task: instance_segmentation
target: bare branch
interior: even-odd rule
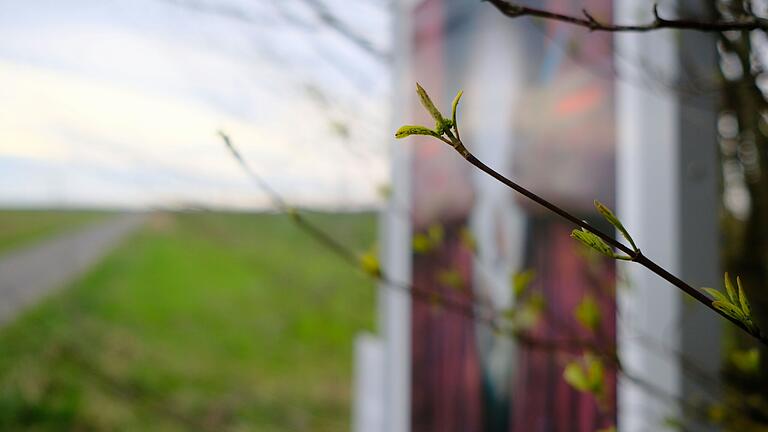
[[[741,321],[725,313],[716,307],[713,300],[697,289],[672,274],[641,253],[640,249],[632,250],[605,233],[595,228],[587,222],[578,218],[560,207],[548,201],[502,175],[485,164],[468,151],[459,149],[455,147],[465,160],[506,186],[566,220],[595,234],[611,246],[625,253],[635,262],[645,267],[660,277],[683,291],[722,317],[728,320],[763,344],[768,346],[768,336],[764,335],[759,331],[754,331]],[[462,143],[461,148],[465,149]]]
[[[344,37],[355,45],[375,58],[386,62],[390,60],[390,54],[378,48],[370,41],[361,35],[357,33],[345,23],[331,12],[327,6],[318,0],[301,0],[309,9],[315,13],[318,18],[332,30]]]
[[[705,32],[719,32],[739,30],[745,31],[758,30],[768,30],[768,19],[763,18],[752,15],[733,20],[722,20],[704,21],[693,19],[664,19],[659,15],[658,7],[655,3],[652,10],[654,18],[652,22],[644,24],[634,24],[624,25],[612,23],[604,23],[597,20],[586,10],[582,11],[584,17],[558,13],[547,10],[520,5],[503,0],[486,0],[507,17],[514,18],[525,16],[535,17],[562,22],[589,29],[590,31],[613,32],[646,32],[663,29],[680,29]]]
[[[331,11],[325,4],[318,0],[301,0],[302,4],[327,28],[345,38],[351,43],[375,59],[384,62],[390,61],[391,53],[377,47],[363,35],[357,33]],[[199,12],[213,14],[251,24],[262,25],[271,25],[276,24],[265,16],[251,16],[243,9],[233,6],[221,5],[198,0],[161,0],[174,5]],[[283,10],[281,3],[275,2],[274,7],[286,22],[297,27],[307,27],[307,23],[302,22]]]

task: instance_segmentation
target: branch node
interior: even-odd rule
[[[594,31],[617,32],[645,32],[660,29],[685,29],[705,32],[744,31],[759,30],[768,31],[768,18],[762,18],[748,13],[744,16],[725,20],[713,20],[666,18],[661,17],[658,3],[654,3],[652,7],[653,20],[647,23],[621,25],[608,21],[599,21],[586,10],[582,8],[581,15],[569,15],[538,8],[513,3],[512,0],[483,0],[491,3],[504,15],[511,18],[526,16],[571,24]]]
[[[654,26],[658,27],[665,23],[667,21],[660,17],[660,15],[658,9],[658,3],[654,3],[653,6],[652,11],[654,18]]]
[[[514,16],[521,16],[525,14],[527,9],[523,6],[515,4],[508,4],[510,13]]]
[[[593,31],[598,28],[602,26],[601,25],[594,17],[594,16],[589,13],[587,9],[582,9],[582,12],[585,17],[587,21],[587,26],[589,27],[590,31]]]

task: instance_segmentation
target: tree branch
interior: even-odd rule
[[[646,32],[663,29],[680,29],[704,32],[719,32],[739,30],[749,31],[754,30],[768,30],[768,19],[751,15],[735,20],[724,20],[704,21],[693,19],[667,19],[660,17],[656,3],[652,8],[654,20],[645,24],[634,24],[624,25],[607,22],[602,22],[596,19],[586,10],[582,11],[583,17],[558,13],[543,9],[534,8],[513,3],[506,0],[486,0],[494,6],[504,15],[511,18],[526,16],[536,17],[565,23],[589,29],[590,31],[611,32]]]
[[[612,237],[596,228],[587,222],[578,218],[560,207],[548,201],[497,172],[478,159],[466,149],[461,142],[457,142],[452,145],[462,156],[468,162],[506,186],[573,224],[587,230],[596,235],[615,248],[625,253],[635,262],[642,265],[663,279],[670,283],[733,324],[752,336],[764,345],[768,346],[768,337],[760,333],[754,333],[743,323],[720,310],[713,305],[714,301],[699,290],[693,287],[672,274],[642,254],[639,250],[635,251],[620,243]]]
[[[650,395],[666,400],[678,402],[689,410],[697,408],[689,402],[668,393],[652,384],[630,374],[623,367],[614,343],[599,339],[581,337],[565,323],[553,317],[558,328],[569,334],[569,338],[543,338],[532,335],[523,330],[504,324],[505,320],[500,310],[490,307],[485,307],[470,299],[459,298],[412,284],[395,281],[384,272],[380,271],[374,273],[366,272],[369,277],[382,283],[385,288],[401,291],[416,301],[433,304],[488,328],[500,336],[508,338],[531,350],[546,352],[576,354],[580,352],[590,352],[606,361],[606,365],[641,387]],[[277,210],[288,215],[296,226],[311,238],[355,268],[361,269],[355,252],[348,248],[296,211],[261,177],[249,165],[226,134],[220,130],[219,134],[230,153],[255,184],[270,197]],[[627,247],[605,234],[606,239],[620,249]],[[472,163],[482,163],[467,152],[472,159]],[[504,179],[504,177],[489,168],[488,169]],[[589,226],[584,220],[579,223]],[[709,421],[703,414],[702,419]],[[545,202],[542,197],[538,199]]]
[[[390,62],[390,54],[387,52],[378,48],[368,39],[357,33],[348,26],[340,19],[331,12],[326,5],[317,0],[301,0],[305,5],[316,14],[317,17],[332,30],[344,37],[355,45],[375,58],[385,62]]]
[[[525,331],[505,325],[505,320],[501,311],[495,308],[478,304],[474,301],[438,293],[429,288],[395,280],[382,271],[364,271],[368,276],[383,283],[386,288],[399,290],[410,296],[415,300],[433,304],[485,326],[498,334],[511,338],[521,344],[533,349],[548,351],[571,352],[582,350],[590,351],[607,360],[620,369],[620,364],[616,355],[615,346],[603,347],[597,341],[576,337],[569,339],[543,339],[529,335]],[[254,183],[258,187],[268,195],[277,210],[289,216],[292,222],[309,237],[353,267],[362,270],[357,254],[307,219],[287,203],[258,173],[253,170],[225,132],[219,131],[218,133],[230,153],[242,169]]]

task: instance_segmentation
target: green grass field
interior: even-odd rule
[[[374,294],[372,282],[308,239],[285,218],[273,215],[163,214],[152,217],[145,228],[130,239],[89,274],[0,331],[0,430],[219,431],[337,431],[348,430],[353,338],[356,332],[372,326]],[[316,221],[357,250],[368,248],[374,239],[375,221],[373,214],[312,216]]]
[[[0,255],[14,249],[69,229],[73,229],[90,222],[94,222],[108,215],[108,212],[79,210],[66,211],[60,210],[55,211],[45,210],[1,210],[0,215]]]

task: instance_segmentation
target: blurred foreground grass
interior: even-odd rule
[[[372,324],[374,294],[371,282],[298,232],[286,218],[272,215],[162,214],[152,216],[146,227],[78,282],[48,300],[0,332],[0,430],[87,430],[336,431],[348,429],[353,335]],[[359,250],[369,247],[374,237],[375,221],[371,214],[311,216],[342,240]]]
[[[58,210],[54,211],[48,210],[1,210],[0,215],[0,254],[1,254],[44,238],[88,223],[97,221],[109,215],[110,212],[81,210]]]

